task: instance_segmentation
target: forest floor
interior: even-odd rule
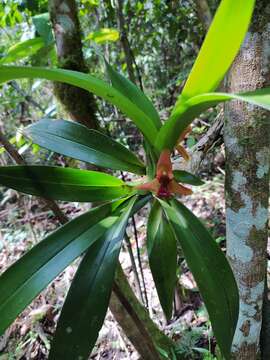
[[[179,286],[174,316],[170,323],[166,323],[159,304],[153,281],[148,265],[146,246],[146,231],[145,215],[148,209],[142,209],[140,213],[136,215],[136,226],[138,234],[138,239],[150,315],[159,326],[163,330],[177,342],[177,351],[185,355],[187,359],[216,359],[210,355],[214,348],[215,344],[205,310],[197,290],[196,285],[184,261],[180,261]],[[0,360],[47,359],[50,344],[64,299],[78,264],[78,260],[71,265],[49,286],[41,293],[10,327],[0,339]],[[0,223],[2,224],[0,232],[0,274],[47,234],[58,226],[52,214],[46,208],[42,207],[37,199],[21,195],[12,190],[5,190],[0,203]],[[194,194],[182,200],[204,222],[219,243],[224,244],[225,234],[224,203],[224,176],[220,173],[200,187],[194,187]],[[127,339],[110,312],[108,311],[105,322],[100,333],[98,341],[90,359],[99,359],[134,360],[139,358],[137,353]],[[126,246],[124,246],[120,258],[121,263],[135,292],[134,273]],[[61,207],[70,218],[74,217],[85,211],[86,205],[74,203],[61,203]],[[137,248],[133,229],[131,225],[128,230],[134,256],[138,266]]]

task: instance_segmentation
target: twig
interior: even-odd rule
[[[140,272],[142,280],[143,286],[143,291],[145,300],[145,304],[147,308],[149,307],[147,294],[145,280],[143,271],[141,258],[140,253],[138,238],[138,235],[136,225],[135,218],[136,217],[132,216],[132,222],[134,233],[135,240],[136,244],[137,255],[139,267]]]
[[[0,141],[7,152],[16,164],[23,165],[27,165],[26,161],[24,159],[18,152],[15,147],[11,144],[2,132],[0,130]],[[43,198],[42,199],[47,206],[52,210],[60,222],[60,223],[64,224],[68,222],[68,218],[61,210],[54,200]]]
[[[36,102],[31,96],[27,94],[21,89],[16,81],[13,80],[8,83],[8,84],[16,90],[19,94],[25,98],[25,100],[43,112],[45,112],[45,108],[44,110],[41,105]]]
[[[126,233],[125,235],[125,241],[126,245],[129,255],[131,262],[131,266],[134,273],[134,280],[136,289],[141,301],[143,302],[143,295],[140,282],[139,276],[134,256],[132,250],[130,239]]]
[[[207,131],[205,135],[203,135],[196,145],[192,149],[191,156],[191,160],[187,163],[183,161],[177,162],[175,164],[175,169],[184,169],[189,171],[195,174],[197,173],[203,160],[208,152],[216,145],[222,143],[222,136],[224,121],[224,116],[223,111],[220,111],[215,120],[213,124]]]

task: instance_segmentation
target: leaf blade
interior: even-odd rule
[[[109,28],[101,28],[101,29],[91,32],[86,36],[85,40],[91,40],[97,43],[98,44],[102,44],[106,42],[114,42],[119,40],[119,32],[117,29]]]
[[[36,53],[42,48],[46,45],[45,44],[44,40],[40,37],[36,37],[38,38],[29,39],[15,44],[9,48],[5,56],[0,59],[0,65],[11,63],[25,58],[35,54]]]
[[[147,248],[150,267],[163,311],[168,321],[171,318],[174,293],[176,282],[177,258],[177,248],[175,236],[167,219],[159,203],[155,201],[150,212],[147,227]]]
[[[141,174],[145,174],[144,164],[130,151],[122,145],[109,137],[95,130],[88,129],[84,126],[71,121],[61,120],[43,119],[38,122],[27,127],[24,132],[33,142],[52,151],[83,161],[106,168],[110,168],[116,170],[124,170]]]
[[[161,129],[156,140],[156,148],[160,151],[166,148],[172,149],[175,146],[180,135],[195,118],[208,109],[217,105],[220,103],[235,100],[243,101],[253,105],[261,107],[267,110],[270,110],[270,88],[265,88],[254,91],[236,94],[216,92],[212,93],[206,93],[195,96],[191,98],[184,103],[180,103],[176,108],[168,120]]]
[[[88,359],[89,353],[93,348],[104,320],[107,310],[115,272],[121,245],[128,219],[130,215],[135,199],[132,199],[124,212],[104,236],[89,249],[79,267],[71,286],[63,307],[50,353],[49,360],[54,360],[64,358],[68,360],[79,359]],[[71,332],[66,330],[71,328]]]
[[[130,101],[140,108],[149,118],[151,118],[156,128],[159,129],[161,126],[161,121],[159,115],[156,110],[152,103],[144,93],[133,83],[128,79],[123,76],[119,73],[105,60],[105,64],[107,73],[111,81],[113,86],[124,95],[128,97]]]
[[[199,94],[210,92],[216,89],[228,70],[238,52],[243,41],[249,25],[255,4],[255,0],[222,0],[216,13],[201,49],[182,92],[182,98],[187,99]]]
[[[99,172],[49,166],[36,166],[4,166],[0,167],[0,184],[28,194],[64,201],[76,201],[81,202],[110,200],[132,194],[132,188],[119,179],[107,174]]]
[[[171,206],[162,201],[162,205],[170,220],[180,243],[186,259],[200,290],[210,318],[214,332],[224,357],[228,360],[231,358],[230,354],[232,342],[238,318],[239,306],[239,302],[238,289],[231,269],[224,255],[216,243],[202,224],[184,205],[175,200],[171,202]]]
[[[183,183],[189,184],[195,186],[200,186],[204,184],[204,182],[198,177],[184,170],[174,170],[173,172],[175,180],[178,182]]]
[[[51,69],[40,67],[7,66],[0,66],[0,83],[15,79],[24,78],[39,78],[67,83],[84,89],[88,91],[92,92],[96,95],[101,97],[110,103],[116,106],[133,121],[153,146],[155,139],[157,135],[157,130],[150,118],[146,116],[144,112],[136,106],[125,96],[117,90],[105,82],[90,75],[71,70],[57,69]]]
[[[18,315],[45,287],[75,259],[79,256],[93,243],[99,238],[116,219],[116,217],[110,217],[104,220],[103,219],[111,214],[111,204],[108,204],[92,209],[88,212],[76,218],[49,235],[29,251],[21,258],[3,273],[0,278],[0,312],[1,316],[0,329],[0,335],[13,322]]]

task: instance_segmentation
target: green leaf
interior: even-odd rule
[[[107,204],[93,209],[76,218],[65,225],[48,236],[29,251],[2,274],[0,278],[0,336],[4,332],[7,327],[13,322],[18,315],[48,284],[72,262],[79,256],[93,243],[104,234],[109,227],[114,223],[117,218],[116,216],[106,217],[111,214],[112,208],[112,204]]]
[[[86,254],[75,276],[66,299],[61,313],[51,351],[50,350],[49,360],[54,360],[63,359],[70,360],[79,359],[84,360],[88,359],[89,354],[94,346],[107,311],[120,249],[125,230],[135,199],[132,199],[121,216],[99,241],[92,245]]]
[[[254,8],[255,0],[222,0],[217,11],[195,63],[188,78],[179,100],[182,101],[181,98],[188,99],[196,95],[212,91],[216,89],[228,70],[237,54],[243,41],[249,25]]]
[[[26,40],[22,42],[20,42],[10,47],[7,52],[0,60],[0,65],[5,64],[11,63],[16,61],[21,60],[32,55],[36,53],[42,48],[46,45],[41,37],[37,37],[37,38]]]
[[[157,129],[161,128],[161,121],[159,115],[156,110],[152,103],[144,93],[132,82],[126,78],[116,71],[114,69],[105,59],[106,70],[114,88],[115,88],[125,96],[129,98],[132,103],[139,108],[150,118]]]
[[[206,110],[220,103],[232,100],[237,100],[244,101],[250,104],[261,107],[267,110],[270,110],[270,88],[266,88],[250,92],[236,94],[228,93],[207,93],[195,96],[178,106],[159,132],[156,142],[156,148],[160,151],[166,148],[173,149],[180,135],[193,120]]]
[[[184,130],[200,113],[224,100],[220,99],[208,104],[203,101],[193,106],[189,101],[201,94],[210,92],[216,89],[228,70],[238,52],[247,31],[253,11],[255,0],[222,0],[197,58],[183,90],[170,117],[160,131],[156,142],[156,146],[159,151],[168,148],[172,150],[176,143],[179,136]]]
[[[252,105],[258,106],[267,110],[270,110],[270,88],[259,89],[254,91],[242,93],[235,94],[231,93],[207,93],[200,95],[196,96],[189,100],[188,105],[190,107],[204,106],[208,108],[218,104],[219,103],[228,101],[233,100],[238,100],[246,102]]]
[[[156,168],[158,160],[158,158],[156,152],[146,139],[143,144],[146,158],[146,165],[147,163],[146,172],[146,173],[149,179],[154,178],[156,173]]]
[[[168,320],[171,318],[174,293],[176,282],[177,258],[177,249],[175,236],[171,227],[158,201],[155,201],[150,213],[147,228],[147,247],[150,267],[158,294],[162,308]]]
[[[213,330],[224,357],[228,360],[231,359],[230,352],[233,338],[238,318],[239,306],[239,302],[238,289],[232,271],[226,258],[219,247],[209,233],[196,216],[182,204],[173,199],[169,205],[163,201],[161,201],[163,207],[173,227],[178,240],[181,246],[189,267],[193,274],[202,296],[209,315]]]
[[[118,40],[119,40],[119,33],[117,29],[116,29],[103,28],[96,31],[92,32],[88,34],[85,40],[92,40],[98,44],[103,44],[106,42],[114,42]]]
[[[38,33],[43,39],[46,45],[47,46],[53,43],[54,41],[53,33],[52,31],[52,27],[50,19],[49,13],[44,13],[32,17],[32,20],[36,30]]]
[[[39,78],[67,83],[84,89],[94,93],[96,95],[101,97],[110,103],[116,106],[126,115],[133,120],[136,125],[142,132],[152,145],[154,144],[157,134],[157,129],[150,118],[146,116],[143,110],[134,105],[129,99],[116,89],[105,82],[90,75],[74,71],[61,69],[51,69],[40,67],[22,67],[2,66],[0,69],[0,83],[20,78]]]
[[[99,166],[116,170],[123,170],[141,174],[145,174],[145,169],[144,165],[134,154],[119,143],[113,140],[109,137],[95,130],[90,130],[84,126],[71,121],[61,120],[42,119],[41,121],[29,126],[25,129],[24,133],[31,138],[33,142],[52,151],[83,161],[91,163]]]
[[[181,134],[195,118],[199,116],[202,112],[224,100],[215,101],[211,102],[204,102],[202,99],[201,103],[195,104],[191,104],[191,102],[195,97],[184,103],[180,103],[169,118],[162,127],[159,132],[155,144],[155,146],[160,152],[164,149],[168,149],[173,150]]]
[[[132,187],[128,186],[121,180],[110,175],[94,171],[90,171],[67,168],[54,167],[50,166],[2,166],[0,169],[0,184],[25,193],[52,199],[67,201],[76,201],[80,202],[99,201],[114,199],[128,195],[132,193]]]
[[[175,180],[178,182],[183,183],[189,184],[195,186],[199,186],[204,184],[204,182],[198,177],[186,171],[182,170],[174,170],[173,172]]]

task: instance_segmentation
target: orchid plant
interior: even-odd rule
[[[181,198],[193,192],[184,184],[201,185],[201,180],[189,173],[173,169],[171,155],[175,148],[188,161],[188,154],[180,143],[188,133],[191,122],[204,111],[220,103],[235,99],[247,102],[270,110],[270,89],[262,89],[254,92],[235,94],[215,92],[238,52],[247,31],[253,11],[255,0],[222,0],[192,70],[169,118],[163,125],[159,115],[150,100],[132,83],[117,72],[106,62],[106,68],[110,83],[82,73],[60,69],[1,65],[0,70],[0,82],[23,78],[39,78],[67,83],[87,90],[106,100],[117,107],[134,122],[143,135],[146,158],[145,163],[121,144],[100,132],[88,129],[72,121],[43,119],[25,129],[25,133],[34,143],[58,153],[105,168],[130,172],[139,176],[137,183],[127,183],[114,176],[101,172],[46,166],[4,166],[0,168],[0,184],[28,194],[37,195],[56,200],[87,202],[102,202],[102,204],[79,216],[58,229],[35,246],[0,276],[0,335],[5,330],[34,298],[60,273],[75,259],[83,254],[83,258],[65,300],[48,359],[87,359],[96,341],[107,310],[116,267],[123,237],[129,218],[148,202],[152,205],[147,226],[147,246],[150,266],[162,307],[167,318],[171,318],[173,292],[175,287],[177,267],[177,243],[181,246],[183,253],[196,281],[207,309],[214,333],[224,358],[230,360],[230,351],[238,317],[239,300],[237,286],[231,269],[222,251],[197,217],[181,203]]]

